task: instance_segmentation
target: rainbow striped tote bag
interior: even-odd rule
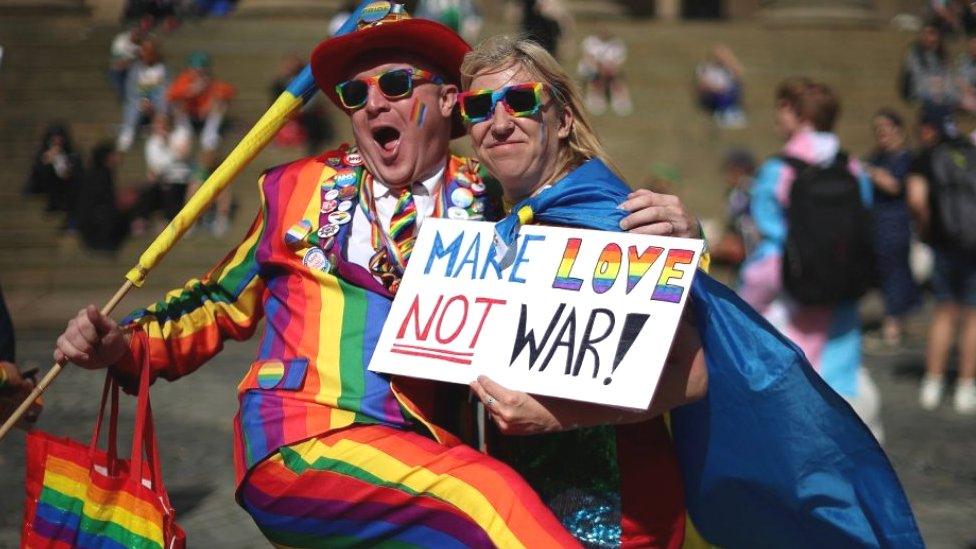
[[[107,375],[92,439],[89,445],[34,430],[28,435],[26,493],[21,546],[31,548],[107,548],[184,549],[186,535],[175,522],[174,513],[163,485],[149,399],[149,367],[144,365],[139,385],[131,459],[118,459],[117,442],[119,387],[114,377]],[[97,445],[107,400],[110,404],[107,451],[100,450]]]

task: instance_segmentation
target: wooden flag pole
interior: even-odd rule
[[[63,369],[63,365],[59,363],[55,363],[34,388],[27,398],[22,402],[8,419],[4,423],[0,429],[0,440],[2,440],[6,435],[21,418],[35,401],[40,397],[47,388],[57,377]],[[101,314],[108,316],[113,311],[118,304],[134,286],[133,282],[126,280],[109,301],[105,304],[101,310]]]

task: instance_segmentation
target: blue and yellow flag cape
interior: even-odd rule
[[[671,411],[672,434],[681,465],[688,512],[697,529],[709,543],[724,547],[924,547],[906,496],[882,448],[847,403],[821,380],[800,350],[727,287],[700,271],[693,282],[691,297],[706,358],[710,382],[705,399]],[[631,190],[599,160],[590,160],[548,189],[516,205],[511,215],[496,224],[496,239],[512,245],[520,225],[534,222],[616,231],[625,212],[617,208]]]

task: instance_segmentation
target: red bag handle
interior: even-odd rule
[[[132,445],[132,453],[130,459],[130,478],[136,482],[142,483],[143,458],[145,454],[150,470],[150,480],[152,484],[152,490],[160,497],[168,513],[173,511],[166,491],[163,486],[157,439],[152,416],[150,400],[150,383],[152,375],[147,353],[141,368],[137,403],[135,427]]]
[[[92,456],[97,450],[106,403],[110,401],[109,431],[107,443],[108,449],[108,467],[112,469],[117,462],[117,438],[119,407],[119,395],[118,384],[110,374],[106,374],[98,412],[93,433],[89,447],[89,452]]]

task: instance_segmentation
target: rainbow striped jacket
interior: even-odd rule
[[[457,444],[457,438],[428,420],[434,407],[434,384],[403,379],[392,385],[388,377],[366,370],[391,304],[391,294],[367,270],[344,259],[352,222],[335,223],[324,205],[338,190],[358,208],[358,188],[366,171],[356,150],[346,147],[269,169],[259,179],[261,209],[243,241],[201,279],[190,280],[183,288],[168,293],[164,300],[130,314],[122,323],[133,330],[130,355],[113,367],[124,378],[133,378],[146,360],[156,375],[172,381],[194,371],[221,350],[226,339],[245,340],[253,335],[262,316],[267,319],[255,359],[237,388],[240,407],[235,419],[235,466],[239,482],[247,470],[281,447],[358,423],[383,424],[401,428],[419,428],[445,444]],[[460,185],[468,186],[480,176],[480,167],[471,160],[452,156],[448,163],[444,198]],[[435,210],[435,216],[444,212],[442,203]]]

